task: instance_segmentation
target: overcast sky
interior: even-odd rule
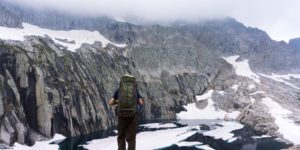
[[[106,15],[113,16],[118,18],[135,17],[149,21],[159,21],[170,22],[176,20],[194,21],[205,18],[217,18],[227,16],[232,17],[245,24],[246,26],[257,27],[266,31],[274,40],[283,40],[287,41],[292,38],[300,37],[300,0],[6,0],[8,1],[12,1],[25,6],[41,9],[55,9],[71,13],[87,15]]]

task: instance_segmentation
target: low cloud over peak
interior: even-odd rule
[[[170,22],[178,20],[191,21],[196,21],[201,19],[214,18],[229,16],[237,19],[246,25],[260,28],[268,32],[273,39],[280,40],[284,40],[288,41],[289,38],[300,37],[300,14],[297,7],[300,6],[300,1],[296,0],[291,0],[287,1],[281,0],[251,0],[253,1],[245,0],[83,0],[43,0],[45,1],[37,0],[5,0],[8,2],[35,9],[45,9],[56,10],[78,15],[90,15],[95,16],[106,15],[124,19],[131,17],[136,17],[146,21],[155,22]]]

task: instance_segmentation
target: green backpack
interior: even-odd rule
[[[133,76],[128,75],[124,75],[121,79],[118,96],[119,103],[118,104],[118,115],[122,117],[131,117],[135,116],[136,112],[137,100],[137,92],[136,78]]]

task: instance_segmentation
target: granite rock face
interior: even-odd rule
[[[1,41],[0,50],[1,66],[0,70],[1,92],[1,101],[0,106],[1,118],[1,138],[3,142],[10,143],[15,142],[31,144],[36,139],[24,138],[31,137],[32,132],[36,132],[45,137],[49,138],[55,133],[60,133],[69,136],[76,136],[102,130],[110,129],[116,125],[115,115],[113,109],[107,105],[107,101],[118,87],[119,78],[125,73],[130,73],[138,77],[138,84],[140,92],[146,100],[145,110],[141,117],[142,121],[153,121],[172,120],[176,119],[176,112],[181,111],[184,104],[195,101],[195,95],[200,95],[205,92],[214,81],[223,78],[216,76],[223,73],[219,70],[224,65],[220,58],[212,62],[207,62],[211,66],[218,65],[221,67],[215,68],[208,68],[207,72],[197,71],[190,72],[174,68],[167,71],[165,70],[151,74],[152,67],[157,64],[149,65],[148,73],[138,68],[138,62],[123,54],[130,48],[118,48],[111,45],[103,49],[99,42],[92,45],[85,45],[75,53],[60,49],[49,38],[29,37],[25,42]],[[200,67],[195,65],[193,67]]]
[[[300,38],[297,38],[289,40],[289,45],[293,47],[295,49],[299,51],[300,51]]]

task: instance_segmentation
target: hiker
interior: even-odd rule
[[[137,87],[136,79],[134,76],[126,74],[122,77],[120,82],[119,89],[115,92],[113,97],[109,100],[109,105],[112,106],[117,106],[116,110],[118,117],[118,139],[117,137],[118,145],[118,150],[126,150],[126,145],[125,138],[128,144],[128,150],[135,150],[136,144],[137,120],[137,107],[141,107],[144,103],[143,99],[139,93]]]

